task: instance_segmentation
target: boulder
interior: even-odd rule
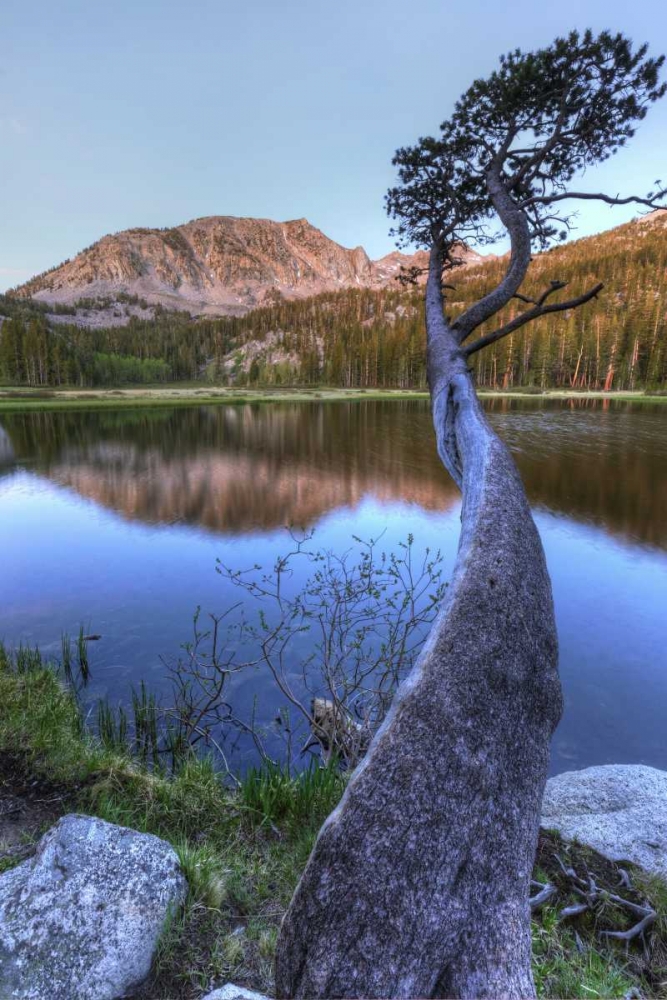
[[[227,983],[222,987],[217,989],[203,997],[202,1000],[270,1000],[265,995],[237,986],[231,983]]]
[[[156,945],[168,914],[184,902],[187,886],[173,848],[158,838],[83,815],[67,815],[41,839],[34,857],[0,876],[0,997],[4,1000],[110,1000],[124,996],[143,981],[149,973]]]
[[[542,827],[558,830],[566,839],[578,839],[614,862],[628,861],[667,880],[667,772],[643,765],[605,765],[560,774],[547,780],[542,809]]]

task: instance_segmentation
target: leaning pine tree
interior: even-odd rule
[[[576,33],[534,53],[511,52],[488,79],[476,81],[460,100],[437,138],[425,138],[395,154],[401,184],[388,193],[387,204],[402,240],[430,248],[426,296],[428,373],[438,453],[463,493],[461,540],[448,596],[414,670],[398,692],[389,715],[350,782],[341,803],[324,824],[282,926],[277,952],[276,981],[280,997],[532,997],[529,891],[550,742],[562,705],[551,589],[542,548],[515,464],[483,414],[468,366],[468,356],[549,312],[571,311],[600,293],[600,283],[571,299],[559,297],[564,284],[556,275],[540,296],[532,300],[520,293],[534,246],[544,247],[567,232],[569,221],[560,204],[581,198],[661,208],[667,189],[623,198],[572,189],[573,178],[623,147],[650,105],[666,91],[658,78],[663,59],[652,59],[621,35]],[[497,240],[499,221],[512,245],[503,281],[454,319],[445,313],[445,292],[461,246],[471,239],[483,244]],[[514,317],[492,329],[488,322],[514,299],[520,304]]]

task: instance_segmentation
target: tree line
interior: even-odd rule
[[[168,381],[172,376],[170,365],[162,357],[140,357],[108,351],[94,350],[76,343],[74,338],[66,332],[50,326],[44,316],[35,316],[26,320],[21,316],[4,320],[0,329],[0,380],[7,384],[34,387],[73,385],[84,387],[139,383],[147,384]]]
[[[198,318],[157,308],[154,320],[132,317],[126,327],[91,329],[49,320],[44,304],[0,296],[0,380],[7,384],[39,386],[60,385],[96,386],[200,379],[224,385],[326,385],[366,388],[426,388],[423,296],[415,289],[404,290],[399,284],[389,290],[350,289],[290,302],[274,294],[270,303],[241,317]],[[527,332],[518,331],[470,358],[478,386],[488,388],[664,389],[667,385],[667,302],[665,298],[667,247],[665,228],[656,221],[639,221],[553,249],[534,258],[521,294],[532,298],[549,280],[568,281],[568,294],[578,294],[594,281],[603,281],[606,289],[583,309],[539,317]],[[454,317],[496,284],[507,264],[503,257],[454,272],[448,306]],[[517,299],[498,317],[505,324],[526,305]]]

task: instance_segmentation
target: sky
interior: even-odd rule
[[[638,42],[648,41],[652,55],[667,51],[667,4],[660,0],[559,0],[558,4],[528,0],[456,0],[187,0],[2,0],[0,19],[0,291],[74,255],[105,234],[136,226],[165,227],[208,215],[254,216],[282,220],[304,217],[345,247],[363,246],[374,259],[394,249],[382,197],[394,178],[393,150],[435,131],[474,78],[489,75],[505,50],[540,48],[575,27],[620,30]],[[582,179],[581,189],[645,194],[657,178],[667,179],[667,98],[652,108],[629,147]],[[584,203],[576,236],[604,230],[632,218],[637,210]]]

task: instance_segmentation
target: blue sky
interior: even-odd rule
[[[282,220],[304,216],[343,246],[363,245],[374,258],[393,249],[382,198],[393,177],[391,157],[395,148],[434,131],[471,80],[492,70],[501,51],[540,47],[573,27],[620,30],[638,41],[648,41],[654,54],[667,50],[667,6],[660,0],[562,0],[558,3],[419,0],[190,0],[186,3],[169,0],[3,0],[0,29],[0,289],[9,287],[81,250],[104,234],[133,226],[170,226],[209,214],[251,215]],[[582,180],[583,188],[645,194],[656,178],[667,179],[667,99],[654,107],[629,148]],[[581,209],[578,235],[609,228],[635,215],[635,211],[588,204]]]

